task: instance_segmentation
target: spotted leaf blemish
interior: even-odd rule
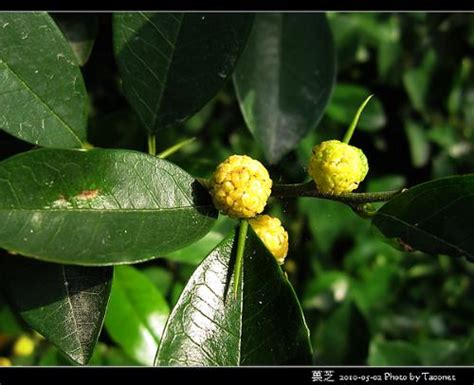
[[[99,194],[99,189],[94,189],[92,190],[84,190],[75,196],[76,199],[83,200],[89,200],[97,198]]]

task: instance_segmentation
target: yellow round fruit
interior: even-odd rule
[[[12,353],[16,356],[28,356],[32,354],[35,348],[35,344],[33,340],[29,337],[25,335],[20,337],[14,342]]]
[[[267,215],[261,215],[249,220],[249,222],[252,228],[267,248],[273,255],[279,264],[283,264],[288,252],[288,234],[282,225],[280,219]]]
[[[232,155],[219,165],[216,169],[211,178],[210,185],[210,190],[214,204],[218,209],[228,216],[236,218],[251,218],[263,211],[271,193],[272,181],[267,170],[260,162],[245,155]]]
[[[363,152],[358,148],[336,140],[331,140],[320,143],[313,148],[308,168],[308,172],[316,184],[318,191],[324,194],[337,195],[350,192],[356,189],[366,176],[369,168],[367,159]]]

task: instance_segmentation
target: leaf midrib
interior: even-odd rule
[[[87,212],[110,213],[127,213],[134,212],[132,213],[147,212],[145,213],[151,212],[172,211],[187,210],[191,209],[195,210],[208,208],[212,208],[212,205],[202,205],[198,206],[188,206],[168,208],[144,209],[97,209],[87,208],[81,209],[77,208],[65,209],[47,209],[43,208],[39,209],[32,209],[10,208],[0,209],[0,213],[5,212],[10,212],[14,211],[23,212],[58,212],[62,213],[71,212]]]
[[[81,362],[82,361],[86,358],[85,357],[84,349],[79,336],[79,329],[77,321],[75,316],[74,307],[71,300],[70,292],[69,287],[68,280],[66,276],[65,265],[61,266],[61,270],[63,277],[64,281],[64,285],[66,293],[67,302],[69,306],[71,313],[71,317],[74,323],[75,330],[73,334],[77,343],[78,343],[78,347],[80,351],[80,354],[78,358]]]
[[[283,48],[283,43],[282,39],[283,31],[283,14],[278,19],[278,28],[277,26],[278,34],[277,42],[278,50],[278,62],[275,66],[275,70],[277,77],[278,81],[274,83],[276,83],[274,99],[280,104],[281,91],[281,87],[280,83],[281,79],[281,66],[280,66]],[[276,133],[281,124],[281,115],[277,108],[277,120],[275,123],[274,130],[271,131],[272,134],[268,140],[267,144],[269,149],[267,156],[272,162],[277,158],[275,155],[276,149],[279,147],[277,139],[280,136]]]
[[[177,42],[179,38],[184,21],[185,15],[181,13],[181,18],[179,21],[179,25],[177,30],[171,55],[170,56],[164,76],[163,83],[162,91],[159,96],[156,105],[153,116],[153,119],[151,124],[151,128],[154,129],[158,118],[158,111],[162,102],[166,89],[171,66],[174,59],[177,48]],[[166,38],[165,41],[169,42]]]
[[[378,213],[379,216],[388,218],[396,222],[398,222],[410,228],[415,232],[420,232],[426,235],[427,237],[439,242],[444,245],[454,249],[460,253],[461,255],[465,255],[470,258],[474,257],[470,252],[450,242],[449,242],[442,238],[422,228],[418,227],[399,218],[395,216],[389,214],[383,213]]]
[[[78,143],[82,148],[82,141],[76,133],[68,123],[55,112],[49,104],[45,101],[25,82],[6,62],[1,62],[16,78],[20,83],[22,85],[38,100],[39,100],[41,104],[47,108],[51,113],[66,129]]]

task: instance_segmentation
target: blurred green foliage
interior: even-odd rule
[[[269,211],[279,216],[290,234],[290,252],[284,267],[301,300],[312,336],[317,364],[424,365],[474,365],[474,265],[464,260],[396,250],[372,229],[369,222],[357,216],[341,203],[305,198],[294,200],[271,200]],[[301,182],[308,179],[305,169],[312,146],[326,139],[341,138],[357,107],[364,97],[372,93],[376,96],[364,113],[360,126],[351,143],[363,149],[369,159],[370,171],[360,191],[378,191],[394,189],[449,175],[474,172],[474,14],[374,13],[330,13],[328,17],[336,41],[338,61],[337,85],[325,114],[316,131],[312,132],[301,142],[299,147],[270,169],[275,182]],[[232,83],[228,82],[224,90],[179,130],[166,132],[156,140],[158,152],[188,137],[197,137],[196,141],[171,156],[171,160],[195,176],[208,177],[219,162],[232,153],[245,153],[263,161],[263,153],[246,128],[239,109]],[[91,102],[89,142],[100,147],[130,148],[145,151],[146,138],[135,115],[122,96],[115,63],[112,58],[110,15],[102,14],[99,18],[97,39],[89,61],[82,67]],[[135,266],[142,271],[173,306],[195,266],[224,236],[229,224],[222,220],[207,238],[170,256]],[[66,365],[71,364],[44,340],[37,339],[35,352],[29,357],[12,357],[12,344],[25,329],[10,311],[7,303],[0,296],[0,356],[10,356],[15,365]],[[90,365],[136,365],[104,330]],[[29,146],[1,132],[2,159]]]

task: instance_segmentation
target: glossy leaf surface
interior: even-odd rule
[[[246,48],[239,62],[234,75],[234,81],[243,115],[249,129],[261,145],[269,162],[276,163],[287,153],[295,148],[299,142],[311,129],[315,128],[323,114],[333,86],[335,74],[335,51],[330,29],[324,14],[309,13],[305,14],[260,13],[255,16],[254,26]]]
[[[283,365],[298,364],[302,365],[311,363],[311,349],[308,330],[299,304],[293,289],[273,257],[267,250],[250,228],[244,252],[242,273],[237,298],[233,294],[233,271],[236,248],[237,234],[233,232],[212,251],[194,272],[171,314],[163,335],[156,361],[156,365],[210,366],[231,365]]]
[[[169,127],[177,126],[204,106],[217,92],[232,73],[234,67],[247,41],[253,18],[251,14],[230,13],[226,14],[212,13],[117,13],[114,17],[114,49],[124,85],[124,93],[149,132],[154,132]]]
[[[433,254],[445,254],[453,256],[464,256],[470,259],[474,259],[474,230],[472,224],[472,219],[474,215],[474,175],[465,175],[443,178],[418,185],[390,201],[379,210],[373,219],[373,223],[387,238],[395,238],[406,251],[419,250]]]
[[[87,151],[42,149],[21,154],[0,163],[0,247],[40,259],[64,263],[88,265],[102,265],[136,262],[156,257],[181,248],[203,237],[211,228],[217,215],[207,192],[190,175],[170,162],[143,153],[131,151],[98,149]]]
[[[109,267],[92,267],[72,266],[35,261],[17,256],[8,255],[3,257],[0,262],[2,280],[5,284],[5,289],[8,296],[15,308],[30,327],[37,331],[54,344],[70,358],[80,364],[87,364],[92,354],[102,327],[111,287],[113,269]]]
[[[47,147],[68,148],[81,147],[86,138],[87,108],[87,96],[82,76],[71,48],[58,27],[47,13],[9,13],[5,12],[0,14],[0,128],[14,136],[31,143]]]
[[[169,308],[164,297],[147,277],[137,269],[131,266],[116,266],[108,310],[105,325],[108,332],[114,341],[118,343],[128,355],[144,365],[152,365],[154,360],[163,329],[169,313]]]

